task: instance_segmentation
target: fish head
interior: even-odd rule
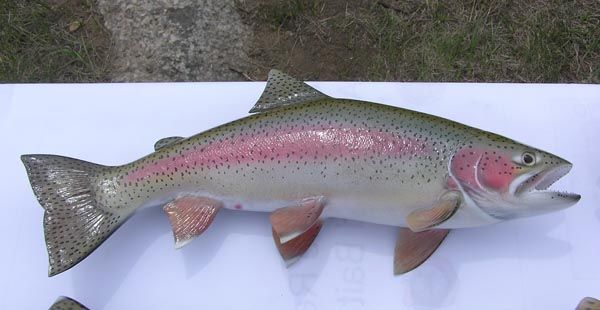
[[[486,133],[484,137],[477,137],[459,149],[454,155],[451,160],[449,169],[452,180],[461,191],[479,208],[494,218],[501,220],[538,215],[563,209],[572,206],[580,200],[580,195],[566,192],[549,190],[550,186],[569,172],[573,165],[566,160],[549,153],[500,136]]]

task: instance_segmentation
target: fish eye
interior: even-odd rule
[[[522,154],[521,159],[522,163],[527,166],[531,166],[535,164],[535,154],[532,153],[527,151]]]

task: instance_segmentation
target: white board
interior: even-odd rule
[[[45,309],[60,295],[73,297],[92,309],[317,309],[572,309],[584,295],[600,297],[600,100],[600,85],[471,84],[423,83],[328,83],[311,83],[328,95],[385,103],[437,115],[501,134],[566,158],[574,164],[573,171],[552,187],[581,193],[582,199],[575,207],[556,213],[478,228],[453,231],[428,261],[413,272],[400,276],[391,275],[396,228],[341,220],[328,220],[312,247],[295,265],[286,270],[273,244],[267,214],[227,211],[222,212],[205,234],[180,250],[175,251],[168,221],[159,208],[144,210],[136,214],[97,250],[71,270],[51,278],[47,277],[47,258],[42,229],[43,212],[32,192],[19,156],[28,153],[59,154],[107,165],[123,164],[151,152],[154,141],[167,136],[188,136],[246,115],[264,87],[264,83],[188,83],[57,85],[0,85],[1,197],[0,235],[2,275],[0,279],[0,309]]]

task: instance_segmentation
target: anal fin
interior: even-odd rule
[[[412,270],[420,265],[431,256],[448,234],[449,230],[445,229],[436,229],[420,232],[414,232],[407,228],[401,228],[398,235],[395,248],[394,265],[394,274],[396,275],[405,273]]]
[[[167,214],[173,231],[176,248],[181,248],[189,242],[195,237],[203,233],[213,221],[218,211],[222,206],[221,202],[210,198],[186,196],[175,200],[165,205],[163,209]]]
[[[274,211],[270,216],[270,220],[272,225],[273,237],[278,250],[288,265],[294,262],[296,258],[304,253],[310,246],[316,237],[322,226],[320,218],[324,205],[324,200],[322,197],[306,199],[296,206],[285,207]]]

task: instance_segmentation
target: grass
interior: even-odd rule
[[[251,69],[243,74],[253,79],[264,79],[269,68],[279,68],[303,79],[341,80],[520,82],[561,82],[600,83],[600,0],[538,0],[528,1],[506,0],[462,0],[456,1],[422,0],[236,0],[239,11],[254,33],[250,55]],[[109,80],[111,41],[93,0],[0,0],[0,82],[96,82]]]
[[[108,80],[108,51],[110,47],[110,40],[94,7],[93,3],[89,0],[71,0],[55,1],[33,0],[5,0],[0,2],[0,82],[95,82]]]
[[[569,82],[600,83],[600,1],[591,0],[557,1],[511,1],[507,0],[489,1],[355,1],[346,6],[344,1],[328,0],[301,1],[308,4],[301,6],[282,0],[240,1],[247,22],[258,32],[253,48],[260,67],[252,75],[263,77],[269,67],[277,67],[309,79],[425,81],[546,82]]]

